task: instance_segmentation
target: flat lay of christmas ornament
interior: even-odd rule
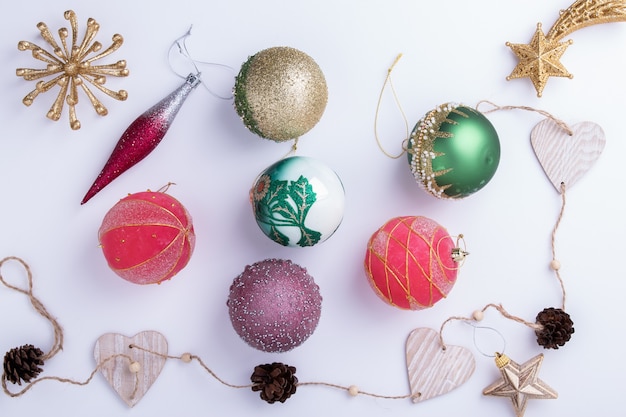
[[[105,215],[98,232],[99,242],[108,265],[121,278],[136,284],[153,284],[169,280],[186,266],[190,259],[195,246],[195,233],[190,214],[180,202],[165,192],[146,191],[130,194],[117,202]]]
[[[168,347],[167,341],[163,335],[155,331],[143,331],[130,338],[120,334],[108,333],[100,336],[96,342],[94,349],[94,358],[102,375],[128,406],[133,407],[140,401],[156,380],[165,364]],[[132,348],[133,345],[141,346],[150,351],[159,354],[154,354],[143,350]]]
[[[495,128],[483,114],[471,108],[453,103],[446,103],[433,109],[417,122],[409,138],[407,150],[409,164],[414,177],[424,190],[436,197],[444,199],[458,199],[466,197],[483,188],[494,176],[500,160],[500,142]]]
[[[483,394],[488,396],[507,397],[511,400],[517,417],[523,417],[529,399],[556,399],[558,396],[557,392],[538,377],[538,375],[544,356],[540,354],[530,359],[526,362],[520,365],[512,360],[504,354],[497,354],[495,360],[497,366],[501,373],[501,379],[488,386],[483,390]]]
[[[509,80],[528,77],[532,82],[539,98],[541,97],[549,77],[561,77],[574,78],[560,61],[565,51],[573,42],[572,40],[562,41],[564,37],[578,30],[592,25],[616,22],[626,22],[626,3],[622,0],[577,0],[565,10],[561,10],[558,18],[548,32],[544,34],[541,23],[537,23],[537,28],[529,44],[507,43],[518,59],[518,64],[506,79]]]
[[[335,37],[343,14],[315,12],[312,22],[306,18],[274,25],[285,17],[286,10],[271,10],[278,16],[274,22],[262,6],[249,9],[260,16],[247,16],[247,9],[240,14],[220,14],[232,6],[209,7],[206,4],[190,12],[199,16],[202,11],[207,34],[198,44],[207,49],[216,43],[240,64],[264,40],[286,36],[286,41],[310,51],[322,68],[330,66],[326,74],[330,99],[324,113],[342,143],[325,147],[320,141],[310,150],[306,139],[301,152],[319,159],[297,156],[293,160],[313,159],[333,172],[329,176],[338,178],[337,190],[341,191],[341,215],[337,215],[339,222],[328,235],[313,225],[314,209],[322,204],[328,193],[315,188],[320,182],[318,176],[299,175],[272,185],[270,168],[285,162],[277,159],[287,152],[279,152],[273,157],[260,147],[290,146],[282,143],[299,139],[268,140],[255,139],[259,135],[243,128],[233,108],[222,108],[223,114],[214,114],[212,106],[185,109],[200,114],[203,127],[184,126],[186,132],[199,135],[209,140],[193,140],[192,145],[200,145],[188,162],[179,161],[170,168],[200,160],[199,170],[185,169],[180,178],[171,178],[178,183],[189,181],[196,200],[192,208],[184,196],[176,196],[176,188],[168,192],[181,200],[176,202],[189,207],[192,217],[186,212],[167,219],[174,224],[171,241],[187,243],[189,257],[205,255],[199,265],[187,260],[166,288],[141,288],[136,283],[127,284],[110,272],[103,262],[93,262],[95,244],[92,239],[105,213],[130,191],[146,190],[145,186],[124,190],[98,213],[94,222],[93,211],[113,188],[106,185],[81,203],[92,202],[92,207],[82,207],[74,223],[63,220],[74,212],[64,207],[60,192],[73,188],[68,182],[83,182],[78,191],[85,193],[129,122],[165,95],[188,81],[173,79],[171,84],[157,76],[157,70],[145,82],[151,82],[156,90],[164,89],[144,108],[135,108],[123,125],[113,129],[111,147],[98,154],[97,160],[81,172],[77,169],[85,165],[84,150],[89,150],[88,142],[67,143],[62,148],[44,141],[45,137],[30,145],[32,133],[37,134],[36,126],[21,126],[24,136],[6,135],[18,152],[16,158],[32,156],[37,148],[42,155],[23,166],[25,173],[41,167],[41,171],[31,177],[35,180],[45,177],[58,191],[40,198],[50,209],[41,208],[41,218],[36,218],[31,233],[14,237],[15,232],[5,226],[7,245],[25,246],[35,273],[48,272],[33,294],[50,299],[50,312],[67,317],[64,350],[52,358],[45,358],[52,341],[52,332],[29,330],[28,317],[17,316],[20,302],[28,304],[29,298],[9,290],[16,299],[5,303],[6,288],[0,285],[0,303],[15,317],[5,315],[1,325],[3,339],[17,340],[8,346],[5,384],[11,392],[35,387],[21,398],[0,398],[0,408],[10,415],[47,415],[65,404],[87,415],[94,410],[114,416],[132,408],[136,413],[158,415],[176,409],[183,415],[203,410],[239,415],[359,414],[361,417],[390,413],[398,417],[421,413],[431,416],[466,414],[506,416],[577,415],[573,408],[607,410],[615,404],[620,365],[611,360],[593,374],[593,346],[616,346],[611,342],[620,328],[614,325],[617,315],[609,313],[603,323],[596,320],[602,314],[593,305],[615,306],[614,282],[619,276],[596,274],[593,284],[586,269],[602,272],[615,269],[602,267],[606,264],[601,258],[582,248],[585,242],[591,245],[603,242],[607,249],[614,238],[603,240],[610,229],[619,235],[619,227],[608,228],[594,217],[580,217],[574,209],[571,219],[563,217],[562,229],[573,228],[562,253],[582,250],[577,262],[570,256],[561,270],[557,256],[549,257],[547,239],[556,219],[561,199],[572,193],[568,206],[577,204],[577,196],[584,200],[583,208],[597,207],[599,217],[609,219],[609,213],[600,209],[604,200],[594,198],[616,176],[592,177],[591,167],[606,168],[599,157],[605,147],[614,159],[619,154],[616,144],[607,147],[601,128],[590,121],[571,125],[568,131],[551,119],[520,124],[520,117],[500,128],[499,120],[469,104],[446,103],[446,91],[453,100],[486,95],[496,97],[502,91],[485,81],[485,70],[470,83],[471,65],[462,71],[467,73],[463,79],[454,79],[447,70],[462,62],[459,59],[471,56],[477,63],[497,62],[485,45],[498,27],[502,37],[502,20],[498,8],[491,3],[487,14],[464,3],[448,7],[460,13],[422,14],[433,19],[423,19],[421,27],[413,26],[414,39],[396,30],[410,17],[402,15],[398,21],[397,4],[379,7],[379,19],[370,19],[369,29],[345,24],[344,37]],[[420,43],[420,33],[434,33],[433,28],[440,26],[439,37],[421,39],[429,51],[442,52],[437,62],[424,60],[426,49],[415,60],[418,70],[407,70],[414,85],[404,91],[418,111],[411,113],[411,128],[405,137],[401,161],[390,162],[372,150],[367,142],[368,126],[371,134],[372,93],[377,93],[367,79],[372,74],[372,63],[387,53],[395,38],[415,46]],[[313,329],[303,329],[284,341],[280,338],[296,327],[296,322],[283,324],[281,334],[275,333],[268,344],[279,341],[269,349],[256,347],[270,324],[262,324],[257,331],[252,319],[272,312],[298,316],[280,303],[287,303],[286,292],[296,297],[302,294],[283,282],[274,283],[275,293],[281,294],[273,300],[260,300],[273,292],[267,288],[254,288],[250,281],[241,280],[241,289],[250,305],[253,301],[268,306],[258,315],[244,316],[243,310],[231,314],[234,278],[246,275],[253,262],[283,254],[282,242],[287,246],[312,248],[293,250],[292,276],[313,275],[321,305],[313,309],[317,319],[299,318],[297,323],[317,323]],[[468,304],[484,303],[483,297],[510,304],[511,312],[528,315],[530,329],[503,327],[503,335],[511,333],[509,349],[487,349],[489,353],[502,352],[495,367],[491,358],[481,358],[464,337],[472,327],[464,323],[458,328],[450,327],[450,344],[443,344],[436,330],[423,327],[465,310]],[[186,12],[172,3],[168,10],[177,11],[165,19],[151,19],[148,26],[124,35],[124,46],[117,54],[134,56],[123,51],[139,39],[133,50],[142,51],[160,37],[170,37],[164,32],[188,23],[180,21]],[[477,130],[483,146],[489,139],[487,124],[496,131],[495,140],[499,142],[494,172],[485,182],[485,168],[477,168],[481,159],[462,144],[453,142]],[[595,111],[610,122],[594,119],[603,124],[607,134],[615,130],[616,107],[593,102],[587,94],[579,97],[578,106],[564,99],[554,111],[563,112],[566,118],[577,113],[593,117]],[[406,165],[421,164],[418,145],[421,132],[424,136],[420,146],[431,146],[432,187],[439,188],[439,197],[413,188],[429,188],[416,172],[409,173]],[[407,212],[417,217],[436,219],[428,233],[412,224],[397,224],[383,231],[385,221]],[[572,291],[568,292],[568,309],[559,303],[554,272],[572,275]],[[370,262],[404,262],[405,268],[389,269],[380,275],[387,274],[375,284],[365,258],[370,255]],[[14,189],[23,189],[25,196],[46,190],[46,184],[17,184],[6,192],[7,204],[20,201]],[[325,46],[300,40],[293,28],[312,33],[315,23],[325,23],[317,41],[338,40]],[[113,5],[101,5],[112,13],[129,18],[134,28],[146,20],[135,13],[140,7],[115,8]],[[286,217],[275,214],[270,235],[278,236],[281,243],[266,236],[258,213],[275,208]],[[209,143],[214,139],[227,139],[233,128],[259,142],[249,146],[234,140],[222,146]],[[26,238],[41,235],[38,224],[50,224],[50,232],[68,226],[65,240],[57,232],[40,241],[29,241]],[[55,165],[59,160],[56,150],[67,163],[74,159],[76,170],[53,171],[44,162]],[[428,123],[440,116],[434,111],[442,109],[442,128],[432,128],[441,137],[428,138]],[[76,106],[84,135],[92,125],[86,118],[89,105]],[[511,68],[504,68],[502,79],[514,67],[513,56],[500,38],[499,58],[511,58]],[[240,230],[246,216],[253,214],[261,230]],[[150,241],[161,236],[152,230],[156,223],[149,223],[140,232]],[[438,300],[418,300],[409,290],[425,288],[420,294],[441,296]],[[192,246],[196,236],[207,235],[212,242],[210,247]],[[476,11],[464,19],[472,23],[470,30],[464,30],[460,11]],[[28,83],[10,73],[9,80],[19,89]],[[243,317],[247,327],[238,332],[232,317]],[[223,21],[237,15],[238,23],[224,31]],[[202,79],[191,91],[204,90],[207,78],[203,72]],[[404,281],[395,277],[414,269],[424,275],[412,274]],[[455,236],[460,231],[466,235],[471,256],[467,255],[464,240]],[[108,107],[111,114],[104,120],[115,124],[115,105]],[[15,107],[22,113],[29,112],[14,100],[24,94],[12,94]],[[178,136],[176,122],[162,135]],[[43,117],[45,110],[36,111],[35,119],[52,127]],[[166,204],[155,207],[155,216],[166,215]],[[109,89],[131,80],[107,80]],[[206,256],[215,246],[221,253],[216,260]],[[85,276],[111,276],[102,282],[84,279]],[[620,29],[622,25],[599,25],[591,29]],[[578,383],[562,376],[563,373],[584,377]],[[380,37],[380,45],[370,42],[372,29]],[[474,242],[474,233],[462,228],[469,225],[482,235]],[[241,29],[258,22],[258,33]],[[532,100],[535,90],[523,81],[519,84],[529,91]],[[330,223],[333,216],[327,214],[316,216],[322,221]],[[129,68],[137,75],[140,68],[128,59]],[[128,169],[127,175],[141,174],[143,168]],[[23,201],[25,215],[35,206]],[[604,337],[594,338],[594,331],[604,329]],[[188,220],[189,235],[185,234],[182,218]],[[75,211],[83,194],[73,197]],[[521,184],[512,194],[513,177]],[[70,134],[62,120],[56,127]],[[315,135],[316,129],[307,130],[301,137]],[[473,265],[474,257],[487,256],[483,261]],[[534,401],[535,399],[557,399],[557,390],[561,401]],[[143,208],[131,211],[143,219]],[[175,108],[182,125],[182,107]],[[455,38],[459,43],[436,44]],[[21,58],[33,60],[27,55],[12,51]],[[463,175],[452,163],[469,171]],[[47,242],[68,244],[52,248]],[[244,332],[254,333],[249,344]],[[514,249],[529,246],[532,250],[524,252]],[[404,5],[415,16],[418,9]],[[185,279],[199,270],[197,279]],[[409,250],[415,242],[418,255]],[[17,169],[15,179],[25,179]],[[615,194],[605,202],[615,204]],[[372,222],[382,212],[392,212]],[[272,285],[266,277],[255,279]],[[428,310],[413,314],[403,310]],[[404,228],[408,237],[404,239],[399,231]],[[98,251],[110,248],[112,244],[104,244]],[[576,320],[576,334],[569,314]],[[526,132],[517,138],[510,132]],[[332,155],[333,164],[321,152]],[[14,215],[14,223],[26,224]],[[204,212],[195,214],[196,207],[204,208]],[[541,165],[549,182],[538,170]],[[586,187],[598,186],[592,194]],[[44,219],[51,215],[56,225]],[[323,131],[323,123],[312,126]],[[579,354],[590,354],[587,362]],[[38,99],[36,105],[50,106]],[[250,167],[266,158],[256,169]],[[272,194],[272,187],[284,187]],[[463,268],[465,255],[470,263]],[[404,298],[408,307],[399,307]],[[397,291],[384,293],[396,285]],[[189,96],[187,107],[196,97]],[[333,135],[320,135],[322,141]],[[471,175],[482,174],[477,181]],[[356,193],[353,185],[363,188]],[[141,249],[145,244],[131,244]],[[578,300],[589,305],[576,305]],[[555,187],[555,195],[547,187]],[[59,379],[47,375],[60,374]],[[585,236],[585,229],[594,236]],[[508,101],[518,101],[512,95]],[[449,116],[443,110],[449,106]],[[520,227],[525,221],[530,227]],[[595,376],[599,384],[591,383]],[[158,255],[145,255],[151,259]]]
[[[298,156],[289,156],[278,161],[267,168],[259,175],[250,192],[250,197],[256,222],[265,235],[275,242],[284,246],[297,247],[313,246],[326,240],[337,230],[343,218],[345,203],[345,194],[342,182],[336,173],[324,163],[315,158]]]
[[[387,303],[400,309],[417,310],[428,308],[447,296],[455,284],[460,265],[468,253],[454,242],[446,229],[433,220],[422,216],[403,216],[391,219],[382,226],[372,235],[367,244],[364,265],[368,280],[376,294]]]
[[[239,276],[234,279],[229,291],[227,304],[232,325],[238,335],[249,345],[259,350],[267,352],[283,352],[291,350],[300,345],[312,335],[320,319],[322,298],[318,286],[306,269],[289,260],[267,259],[247,266]]]
[[[235,109],[246,127],[253,133],[263,138],[281,142],[298,138],[307,132],[318,123],[326,107],[328,96],[328,91],[324,75],[317,63],[307,54],[297,49],[289,47],[271,47],[249,57],[242,65],[234,86],[234,101]]]
[[[60,28],[58,32],[60,41],[60,46],[45,23],[41,22],[36,25],[42,37],[51,48],[51,52],[29,41],[20,41],[17,48],[21,51],[31,51],[32,57],[45,63],[46,67],[41,69],[21,68],[16,69],[16,75],[27,81],[39,80],[34,90],[24,96],[23,103],[29,107],[39,95],[59,86],[58,95],[47,114],[48,119],[59,121],[65,102],[69,109],[69,121],[71,129],[78,130],[82,126],[77,116],[76,107],[79,102],[79,87],[84,92],[98,115],[103,116],[108,114],[107,108],[96,96],[89,86],[94,88],[114,99],[122,101],[127,100],[128,94],[125,90],[113,91],[104,86],[108,77],[127,77],[129,72],[123,59],[111,64],[94,65],[95,62],[117,51],[123,45],[123,37],[118,34],[113,35],[111,45],[102,51],[102,43],[94,40],[101,26],[92,18],[88,19],[83,41],[78,40],[78,20],[74,11],[69,10],[64,13],[64,18],[69,21],[71,32],[66,28]],[[72,44],[67,44],[70,37]]]
[[[259,393],[261,399],[271,404],[284,402],[296,393],[297,389],[304,386],[323,386],[344,391],[354,397],[362,395],[383,399],[409,399],[417,403],[449,393],[469,380],[475,369],[475,361],[469,349],[444,343],[442,334],[444,326],[452,320],[481,321],[485,311],[493,307],[506,317],[515,319],[500,306],[491,304],[474,313],[473,318],[451,317],[443,323],[439,332],[428,328],[416,328],[409,335],[405,345],[410,394],[391,396],[362,391],[357,385],[345,386],[323,381],[301,382],[296,375],[296,367],[277,362],[255,366],[250,378],[251,384],[232,384],[224,380],[208,367],[200,357],[187,352],[177,356],[168,353],[168,342],[161,333],[154,331],[143,331],[131,337],[116,333],[106,333],[97,339],[93,354],[97,365],[85,381],[55,376],[38,377],[44,360],[62,350],[63,330],[56,320],[50,316],[42,302],[34,297],[32,274],[27,263],[16,257],[8,257],[0,261],[0,270],[7,261],[19,261],[28,275],[28,290],[10,285],[0,273],[0,282],[8,288],[28,296],[34,308],[54,325],[55,347],[47,354],[29,344],[11,350],[5,355],[2,380],[3,391],[10,397],[20,397],[37,384],[46,381],[82,386],[88,385],[99,372],[128,406],[133,407],[140,401],[160,375],[166,361],[170,359],[188,363],[195,361],[212,377],[225,386]],[[267,352],[282,352],[290,350],[304,342],[315,331],[321,310],[321,298],[318,287],[305,269],[288,260],[267,259],[246,267],[243,273],[233,281],[227,303],[232,323],[238,334],[252,346]],[[548,399],[557,397],[557,393],[537,376],[543,359],[541,354],[521,365],[498,353],[494,356],[502,378],[484,389],[484,395],[510,397],[518,417],[523,417],[528,399]],[[19,392],[11,392],[7,383],[21,385],[22,381],[26,384]],[[554,311],[543,311],[545,317],[553,315]]]

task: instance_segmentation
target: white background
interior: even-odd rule
[[[519,364],[542,352],[546,356],[539,376],[560,393],[557,400],[531,400],[525,415],[622,415],[624,338],[622,245],[626,224],[623,201],[625,56],[626,24],[614,23],[585,28],[566,38],[575,40],[561,60],[575,79],[551,78],[540,100],[529,79],[505,81],[518,61],[504,42],[528,43],[541,20],[546,32],[570,0],[412,2],[408,1],[175,1],[44,2],[9,2],[1,16],[0,178],[2,182],[0,256],[19,255],[33,267],[36,294],[64,327],[64,350],[46,363],[44,375],[84,380],[94,368],[93,347],[98,336],[113,331],[130,336],[145,329],[165,334],[173,356],[192,351],[228,383],[247,384],[254,365],[278,360],[297,367],[299,380],[352,385],[383,395],[409,394],[404,349],[405,339],[414,327],[438,328],[450,316],[467,315],[489,303],[502,303],[511,313],[531,321],[543,307],[560,306],[560,288],[550,269],[550,234],[560,208],[560,197],[539,166],[530,144],[530,132],[543,116],[515,109],[488,114],[500,136],[502,152],[498,173],[482,191],[461,201],[440,201],[422,191],[413,179],[405,159],[391,160],[377,147],[373,127],[378,94],[389,66],[398,53],[405,54],[393,72],[399,98],[411,126],[432,107],[450,100],[472,106],[484,98],[502,105],[529,106],[547,111],[570,124],[589,120],[602,125],[608,139],[605,151],[591,171],[567,193],[567,209],[556,242],[568,296],[567,308],[577,331],[565,348],[547,352],[537,345],[533,331],[490,310],[482,324],[497,330],[506,341],[506,353]],[[326,76],[330,99],[321,121],[300,140],[298,154],[319,158],[335,169],[345,185],[347,203],[344,220],[335,235],[321,245],[304,249],[284,248],[267,239],[255,225],[247,193],[256,175],[289,151],[290,145],[259,139],[244,128],[229,101],[216,99],[201,87],[191,94],[159,148],[82,207],[79,203],[126,127],[140,114],[182,83],[168,65],[167,48],[193,24],[189,50],[196,60],[218,62],[238,69],[248,56],[271,46],[293,46],[314,57]],[[482,396],[482,389],[500,377],[492,359],[480,354],[502,348],[500,338],[479,334],[474,344],[472,327],[456,322],[446,328],[445,341],[471,349],[476,358],[477,370],[467,383],[447,395],[422,403],[349,396],[343,391],[320,387],[303,387],[284,404],[267,405],[253,392],[225,387],[197,366],[169,360],[157,381],[139,404],[130,410],[99,375],[85,388],[45,381],[18,399],[0,396],[1,415],[53,414],[103,416],[205,415],[310,416],[329,415],[393,416],[515,415],[508,399]],[[28,53],[17,51],[18,40],[42,42],[35,24],[44,20],[53,32],[67,24],[62,13],[71,7],[78,15],[80,37],[90,16],[102,25],[97,38],[107,47],[114,32],[125,36],[123,48],[102,62],[127,59],[130,77],[107,80],[108,88],[129,90],[127,102],[117,102],[99,94],[110,112],[104,119],[94,114],[84,95],[78,110],[82,130],[70,131],[66,111],[58,123],[44,118],[56,93],[43,94],[27,109],[20,101],[34,86],[15,76],[17,67],[41,67]],[[470,254],[449,297],[425,312],[402,311],[384,304],[369,287],[363,268],[364,249],[371,234],[387,220],[400,215],[423,215],[438,221],[453,235],[464,233]],[[169,182],[177,183],[168,191],[186,206],[194,220],[198,244],[187,268],[162,286],[135,286],[110,272],[98,246],[97,231],[104,215],[125,194],[159,188]],[[225,304],[230,284],[247,264],[272,257],[287,258],[307,268],[322,290],[323,314],[314,335],[301,346],[284,354],[263,353],[247,346],[232,329]],[[52,328],[33,310],[25,296],[0,287],[0,352],[28,342],[47,350],[52,344]],[[378,128],[384,148],[395,154],[405,135],[403,121],[390,93],[384,96]],[[235,73],[224,77],[207,70],[204,82],[229,93]],[[14,284],[24,284],[24,274],[7,265],[2,274]]]

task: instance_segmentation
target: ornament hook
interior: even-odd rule
[[[234,79],[235,69],[227,65],[218,63],[199,61],[194,59],[189,52],[186,43],[186,39],[190,36],[193,25],[191,25],[185,34],[184,34],[173,42],[168,52],[168,58],[171,70],[179,77],[185,79],[189,78],[189,70],[183,73],[176,70],[172,58],[172,51],[176,49],[179,55],[183,57],[189,63],[193,66],[194,75],[210,94],[217,98],[225,100],[229,100],[233,98],[232,92],[227,95],[220,94],[214,91],[202,80],[200,66],[208,66],[226,70],[230,72]]]
[[[473,343],[477,351],[484,356],[492,358],[497,358],[504,355],[503,353],[506,349],[506,340],[501,332],[494,328],[490,327],[483,326],[479,326],[471,322],[465,322],[469,325],[473,327]],[[502,345],[502,349],[498,350],[496,354],[488,354],[482,349],[480,347],[477,340],[477,334],[479,330],[487,331],[491,331],[495,333],[501,340]]]
[[[463,234],[459,234],[456,243],[456,247],[452,249],[452,258],[455,262],[459,263],[464,262],[465,258],[470,254],[466,249],[466,246]],[[463,246],[461,249],[461,241]]]

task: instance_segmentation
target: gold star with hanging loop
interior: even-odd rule
[[[560,16],[545,36],[540,22],[532,39],[529,44],[518,44],[509,42],[505,44],[510,47],[517,57],[519,62],[513,71],[506,79],[508,80],[527,77],[533,82],[538,97],[542,96],[543,90],[549,77],[573,77],[560,62],[561,57],[567,48],[573,41],[560,42],[563,38],[577,30],[596,24],[626,21],[626,0],[578,0],[568,8],[560,12]]]
[[[20,41],[17,48],[21,51],[31,51],[32,57],[47,64],[44,69],[20,68],[16,69],[16,75],[28,81],[38,80],[35,89],[26,95],[22,101],[26,106],[30,106],[38,95],[46,92],[58,85],[60,89],[58,95],[47,114],[48,118],[57,122],[61,116],[64,103],[68,103],[70,126],[74,131],[80,129],[81,124],[76,115],[76,106],[79,101],[78,91],[80,87],[89,99],[97,114],[103,116],[108,115],[108,110],[96,96],[87,83],[103,93],[117,100],[123,101],[127,99],[128,93],[124,90],[114,91],[104,87],[107,76],[124,77],[128,76],[129,72],[126,68],[126,61],[121,60],[111,64],[99,65],[93,65],[94,62],[111,54],[121,47],[124,38],[118,34],[113,35],[111,46],[101,52],[102,44],[94,40],[99,29],[99,24],[92,18],[88,19],[86,32],[82,41],[78,41],[78,24],[76,14],[71,9],[64,13],[64,18],[70,22],[71,34],[71,45],[68,45],[69,32],[67,28],[60,28],[58,31],[60,46],[56,41],[46,24],[41,22],[37,25],[42,37],[52,47],[52,53],[33,43],[26,41]],[[55,77],[46,81],[41,79],[51,76]]]
[[[501,373],[502,378],[484,389],[483,394],[490,396],[507,397],[511,399],[517,417],[523,417],[527,404],[527,399],[556,399],[558,396],[557,392],[537,377],[544,357],[541,353],[521,365],[513,361],[504,354],[496,354],[495,362]]]

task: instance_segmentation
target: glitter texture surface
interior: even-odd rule
[[[191,74],[181,86],[133,121],[121,137],[104,167],[83,199],[81,204],[85,203],[106,186],[120,175],[143,159],[154,150],[164,137],[178,112],[189,94],[201,81],[195,76]]]
[[[365,268],[370,284],[379,297],[391,305],[404,309],[419,310],[431,307],[449,293],[456,280],[458,268],[452,257],[452,251],[454,244],[447,231],[437,223],[429,218],[418,216],[406,216],[391,219],[372,235],[368,244],[365,259]]]
[[[232,324],[238,335],[253,348],[268,352],[283,352],[288,351],[300,345],[311,336],[317,325],[321,314],[321,297],[318,286],[304,268],[288,260],[268,259],[246,267],[243,273],[235,278],[231,286],[227,304]]]
[[[99,231],[99,240],[105,257],[112,270],[123,279],[138,284],[147,284],[158,283],[171,278],[187,265],[195,245],[195,235],[190,215],[177,200],[165,193],[148,191],[130,195],[117,203],[105,216]]]
[[[244,63],[236,80],[234,95],[236,112],[241,116],[246,127],[259,136],[279,142],[297,138],[307,132],[318,123],[326,107],[328,96],[328,91],[324,75],[315,61],[305,53],[291,47],[274,47],[262,51],[252,56]]]

